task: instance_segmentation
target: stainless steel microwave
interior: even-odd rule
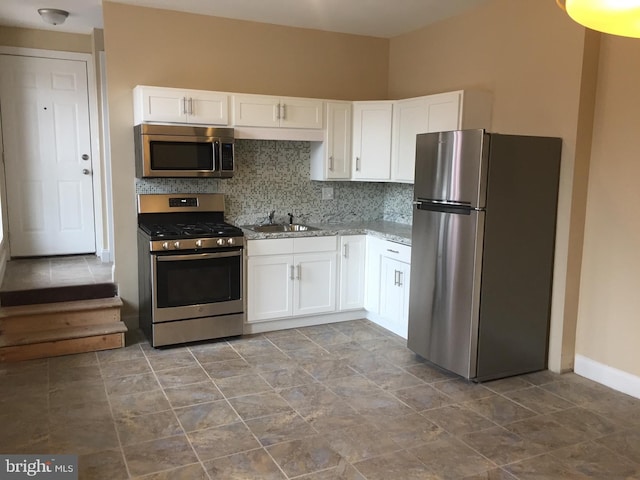
[[[232,177],[235,170],[234,153],[234,130],[230,128],[204,127],[198,126],[139,124],[134,127],[136,167],[136,177],[141,178],[166,177],[210,177],[225,178]]]

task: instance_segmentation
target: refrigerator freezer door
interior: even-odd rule
[[[482,130],[463,130],[422,134],[417,135],[414,199],[440,200],[483,208],[485,204],[487,156],[488,152],[488,135]]]
[[[414,209],[412,246],[408,342],[409,348],[429,361],[466,378],[475,378],[483,229],[485,212],[471,209],[447,209],[450,211],[437,211],[438,205],[425,204]]]

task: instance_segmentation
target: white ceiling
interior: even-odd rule
[[[388,38],[415,30],[481,4],[487,0],[116,0],[121,3],[276,24]],[[14,26],[79,33],[90,33],[93,28],[102,28],[102,17],[101,0],[0,0],[0,25]],[[63,9],[71,13],[64,25],[54,26],[43,23],[36,10],[43,7]]]

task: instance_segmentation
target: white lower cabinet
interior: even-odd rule
[[[407,338],[408,328],[409,282],[410,264],[408,264],[383,255],[381,259],[380,296],[380,316],[384,321],[382,326],[402,337]]]
[[[407,338],[408,322],[409,291],[411,247],[373,237],[367,237],[367,269],[365,303],[365,308],[369,313],[368,318],[372,321],[404,338]]]
[[[333,312],[336,308],[336,253],[323,252],[295,255],[293,261],[295,266],[293,296],[293,316]]]
[[[364,307],[365,287],[366,235],[350,235],[340,237],[340,246],[339,250],[340,254],[339,269],[339,310],[346,310],[361,309]]]
[[[337,270],[336,236],[321,237],[290,238],[280,239],[254,240],[247,241],[247,322],[255,322],[273,319],[333,312],[336,310]]]
[[[270,256],[249,257],[248,262],[248,271],[247,294],[248,304],[247,321],[256,321],[291,316],[293,312],[293,282],[290,276],[290,272],[294,262],[290,255],[274,255]]]

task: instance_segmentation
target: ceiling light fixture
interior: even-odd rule
[[[593,30],[610,34],[636,38],[640,38],[640,0],[555,0],[559,7],[566,11],[571,18],[578,23]]]
[[[50,24],[55,25],[63,24],[68,16],[69,16],[69,12],[64,10],[49,8],[42,8],[37,10],[45,22]]]

